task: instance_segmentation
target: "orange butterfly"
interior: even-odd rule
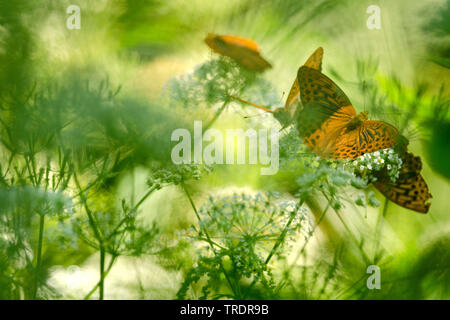
[[[430,205],[425,203],[431,196],[424,180],[420,174],[421,164],[420,159],[406,152],[407,139],[400,134],[396,128],[386,122],[369,120],[367,111],[357,114],[349,99],[341,89],[329,78],[320,72],[323,54],[323,48],[318,48],[303,66],[299,68],[297,76],[291,89],[284,108],[273,110],[257,106],[262,109],[273,113],[284,127],[295,120],[297,128],[304,142],[311,151],[325,158],[342,159],[354,159],[364,154],[387,148],[396,148],[406,162],[400,174],[399,180],[393,185],[386,176],[380,175],[378,181],[374,185],[388,198],[394,202],[407,208],[426,213]],[[246,100],[237,99],[243,102]]]
[[[260,56],[258,44],[252,40],[245,38],[236,36],[209,34],[204,41],[212,50],[222,55],[227,56],[235,60],[246,68],[257,72],[261,72],[272,67],[270,63]]]
[[[368,120],[368,111],[357,114],[349,99],[345,94],[333,81],[318,70],[303,65],[299,70],[297,79],[299,83],[302,108],[298,110],[296,117],[298,130],[304,141],[311,151],[323,157],[338,159],[356,158],[364,154],[395,146],[402,139],[397,129],[387,123],[380,121]]]

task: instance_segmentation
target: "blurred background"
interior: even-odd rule
[[[173,1],[134,0],[56,1],[0,0],[0,299],[168,299],[183,298],[320,299],[450,299],[450,224],[449,206],[450,153],[449,79],[450,57],[450,0],[405,1],[287,0]],[[170,159],[172,130],[192,127],[195,119],[221,130],[233,128],[280,128],[272,116],[231,101],[224,105],[224,92],[236,92],[243,98],[269,107],[282,106],[299,68],[319,45],[324,48],[323,72],[334,80],[348,96],[358,112],[369,110],[369,118],[391,122],[409,139],[409,150],[423,159],[422,174],[433,196],[430,211],[425,216],[389,202],[371,186],[360,190],[324,177],[327,193],[319,192],[322,186],[312,184],[305,203],[299,178],[312,170],[311,164],[281,168],[276,176],[262,176],[257,165],[217,165],[212,169],[194,166],[173,167]],[[272,68],[256,76],[229,61],[224,61],[203,42],[208,33],[235,35],[255,40]],[[368,265],[378,265],[381,271],[381,289],[369,290],[366,285]],[[380,7],[381,29],[369,29],[366,24],[371,14],[365,11],[371,4]],[[72,4],[80,7],[80,29],[69,29],[66,22],[74,14],[66,9]],[[301,219],[284,228],[298,199],[302,199]],[[243,219],[248,215],[258,217],[260,225]],[[230,209],[236,219],[227,218]]]

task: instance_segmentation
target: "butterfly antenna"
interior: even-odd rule
[[[250,115],[243,116],[245,120],[246,119],[256,117],[264,115],[264,113],[258,113],[260,114]]]
[[[227,95],[231,98],[241,102],[245,104],[247,104],[255,107],[265,111],[268,112],[273,113],[273,111],[272,110],[258,105],[248,101],[242,99],[238,97],[236,97],[232,95]]]
[[[366,87],[366,82],[367,81],[363,80],[363,107],[365,112],[366,110],[366,96],[367,92]]]
[[[284,100],[285,92],[283,91],[282,97],[280,99],[278,103],[280,103]]]

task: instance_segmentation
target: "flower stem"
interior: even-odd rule
[[[374,259],[374,264],[377,262],[378,258],[378,252],[381,238],[382,234],[383,222],[386,216],[388,210],[389,200],[388,198],[385,198],[385,200],[382,212],[379,214],[376,225],[375,234],[375,243],[374,256],[373,261]]]
[[[40,215],[39,226],[38,246],[37,249],[36,260],[35,273],[33,290],[32,295],[32,299],[35,300],[37,295],[37,291],[39,283],[40,272],[41,260],[42,252],[43,238],[45,219],[45,215],[42,214]]]
[[[222,105],[216,113],[212,119],[206,126],[203,130],[205,131],[209,129],[215,122],[224,110],[227,105],[228,105],[229,101],[228,99],[224,101]]]
[[[104,300],[104,289],[105,269],[105,249],[103,244],[100,244],[100,272],[99,291],[99,300]]]
[[[296,213],[291,213],[290,217],[285,226],[280,234],[265,261],[265,265],[267,265],[283,241],[290,226],[294,218],[296,217],[297,211],[294,212]],[[257,282],[257,278],[255,277],[250,285],[247,289],[245,294],[244,295],[243,300],[248,295],[253,287],[256,283]],[[300,208],[303,204],[305,200],[301,199],[300,199],[298,204],[298,208]]]
[[[316,224],[326,236],[329,241],[335,243],[340,241],[342,237],[335,227],[326,219],[322,219],[324,218],[323,214],[327,211],[324,211],[317,200],[313,196],[309,196],[305,198],[305,204],[310,210],[314,216],[316,221]]]
[[[105,271],[104,270],[104,274],[103,278],[105,278],[108,274],[110,270],[111,270],[114,263],[117,257],[118,256],[112,256],[112,257]],[[100,279],[97,283],[91,290],[84,298],[84,300],[85,300],[89,299],[91,295],[95,292],[100,285]]]
[[[220,262],[220,268],[224,275],[232,291],[235,296],[239,297],[241,296],[238,289],[238,284],[236,284],[236,288],[233,284],[228,274],[223,266],[222,262]],[[201,225],[201,218],[190,194],[184,182],[181,182],[181,185],[189,201],[198,220],[199,225]],[[211,248],[214,249],[214,243],[210,237],[209,234],[206,229],[202,230],[206,237],[206,242],[208,242]]]

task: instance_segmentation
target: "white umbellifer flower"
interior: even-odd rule
[[[387,169],[390,170],[391,170],[392,166],[389,164],[387,164]]]
[[[380,156],[380,152],[378,151],[377,151],[372,154],[376,157],[379,157]]]
[[[371,164],[368,164],[367,167],[369,170],[372,170],[372,168]]]
[[[364,166],[362,164],[360,167],[360,171],[364,171]]]

